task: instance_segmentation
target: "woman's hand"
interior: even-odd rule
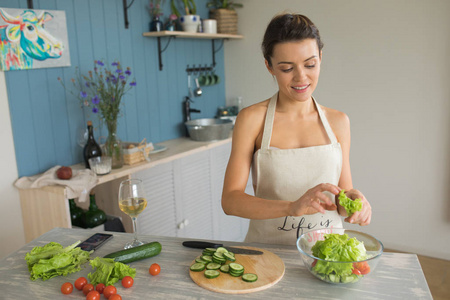
[[[325,213],[325,210],[336,210],[338,206],[323,192],[329,192],[335,195],[339,194],[340,190],[337,186],[327,183],[322,183],[310,189],[302,196],[297,200],[291,203],[289,209],[291,216],[297,216],[314,214],[318,212]]]
[[[371,220],[371,216],[372,212],[370,204],[363,194],[358,190],[354,189],[349,190],[344,193],[352,200],[358,199],[361,199],[362,205],[362,210],[354,213],[349,217],[343,220],[345,221],[354,224],[358,224],[362,226],[369,225]],[[346,210],[341,207],[341,209],[345,211]]]

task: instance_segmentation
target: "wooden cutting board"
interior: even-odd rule
[[[285,267],[284,263],[280,257],[270,251],[258,248],[241,246],[238,248],[244,248],[262,251],[263,255],[249,255],[235,254],[236,262],[244,266],[244,273],[253,273],[258,276],[258,280],[255,282],[244,282],[241,277],[234,277],[226,273],[220,272],[220,276],[213,279],[209,279],[204,276],[204,271],[196,272],[189,270],[191,279],[201,287],[211,291],[229,294],[242,294],[260,291],[268,288],[274,285],[281,280],[285,272]],[[191,264],[195,263],[195,259]]]

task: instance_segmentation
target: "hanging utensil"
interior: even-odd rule
[[[194,97],[191,87],[191,75],[192,74],[188,73],[188,92],[190,97],[192,98]]]
[[[195,79],[196,85],[196,89],[194,90],[194,94],[197,98],[198,97],[202,95],[202,89],[200,87],[197,76]]]

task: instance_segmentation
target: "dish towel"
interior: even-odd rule
[[[78,198],[78,202],[84,202],[88,200],[90,190],[98,183],[97,175],[92,170],[88,169],[76,170],[72,168],[72,178],[69,180],[62,180],[57,177],[56,172],[61,166],[58,165],[41,174],[28,177],[20,177],[14,184],[17,188],[22,189],[38,188],[53,185],[59,185],[67,187],[67,195],[68,199]]]

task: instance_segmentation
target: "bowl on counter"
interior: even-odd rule
[[[372,274],[375,269],[384,249],[383,244],[376,238],[368,234],[358,231],[339,228],[330,228],[326,229],[319,229],[310,231],[301,235],[297,241],[297,247],[300,253],[303,263],[310,273],[320,280],[330,283],[337,284],[344,284],[355,283]],[[363,244],[366,251],[366,255],[365,259],[355,260],[346,255],[340,257],[346,257],[345,261],[335,261],[317,257],[313,255],[312,247],[319,241],[323,241],[327,238],[327,234],[332,234],[347,235],[349,240],[354,238]],[[333,252],[340,251],[339,246],[330,250]]]
[[[185,122],[185,124],[191,139],[197,141],[214,141],[226,139],[230,137],[231,130],[233,129],[233,121],[228,119],[203,118],[205,119],[200,119],[192,120]]]
[[[111,172],[112,162],[112,158],[109,156],[99,156],[97,157],[93,157],[88,160],[89,164],[91,170],[98,175],[105,175]]]

